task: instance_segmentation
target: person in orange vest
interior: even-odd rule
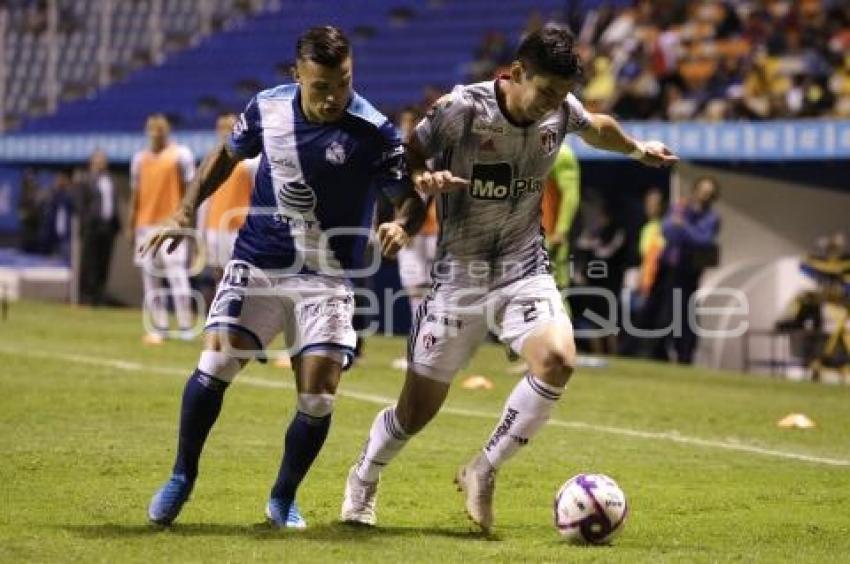
[[[195,174],[194,156],[187,147],[173,143],[170,139],[170,124],[163,114],[153,114],[146,119],[145,132],[148,139],[148,147],[136,153],[131,161],[131,192],[128,229],[132,230],[129,235],[134,248],[153,234],[159,225],[172,216],[177,209],[188,183]],[[187,340],[192,338],[193,316],[191,305],[188,265],[189,253],[187,243],[183,242],[173,253],[142,257],[137,251],[134,264],[142,268],[147,331],[143,339],[146,344],[159,344],[169,335],[168,326],[167,297],[172,297],[178,325],[177,338]],[[167,279],[168,289],[162,287],[163,278]]]
[[[250,200],[259,159],[258,157],[239,162],[225,182],[201,207],[199,214],[199,228],[203,233],[206,252],[206,265],[212,269],[216,284],[220,281],[224,267],[231,258],[235,241],[239,230],[244,223],[250,207]],[[220,142],[224,142],[230,134],[237,120],[236,114],[223,114],[216,121],[216,132]]]

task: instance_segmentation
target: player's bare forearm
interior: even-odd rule
[[[401,198],[397,201],[393,201],[395,212],[394,222],[398,223],[410,237],[414,236],[421,228],[424,222],[426,215],[426,209],[420,197],[415,192],[411,191],[410,193]]]
[[[138,197],[137,194],[138,187],[134,184],[133,184],[130,191],[130,195],[127,225],[125,229],[128,238],[131,238],[135,228],[136,221]]]
[[[198,208],[204,200],[215,192],[227,179],[240,159],[230,154],[224,143],[220,142],[215,147],[204,159],[198,169],[197,173],[187,187],[178,213],[190,224]]]
[[[638,141],[632,138],[623,131],[619,124],[613,117],[603,114],[592,114],[592,118],[590,126],[583,130],[580,135],[585,142],[596,148],[607,151],[628,154],[640,147]]]
[[[406,146],[406,150],[405,154],[411,177],[415,177],[429,170],[426,163],[429,157],[425,149],[419,141],[415,132],[413,132],[410,137]]]
[[[591,124],[579,134],[585,142],[594,147],[602,150],[624,154],[633,158],[648,166],[657,167],[669,167],[679,161],[678,157],[663,144],[657,141],[640,141],[630,137],[613,117],[603,114],[591,114]]]
[[[411,136],[407,149],[408,166],[411,172],[411,177],[415,188],[421,193],[428,196],[436,195],[444,192],[467,188],[468,180],[456,177],[448,170],[429,170],[426,162],[429,157],[425,149],[418,140],[415,133]]]
[[[377,236],[382,255],[388,258],[395,258],[399,250],[409,244],[410,238],[418,232],[424,220],[425,214],[425,209],[420,197],[416,192],[411,190],[406,195],[393,199],[395,210],[395,219],[390,222],[382,223],[377,230]]]

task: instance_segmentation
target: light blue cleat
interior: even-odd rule
[[[305,529],[307,526],[306,521],[302,518],[295,500],[290,503],[280,498],[270,498],[266,507],[265,512],[268,522],[273,526],[278,528],[299,529]]]
[[[184,503],[188,500],[194,484],[188,481],[185,475],[179,474],[174,474],[157,492],[153,497],[148,508],[148,516],[151,522],[161,525],[169,525],[176,519],[180,512]]]

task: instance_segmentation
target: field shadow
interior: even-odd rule
[[[291,531],[274,529],[265,522],[241,525],[218,523],[179,523],[165,527],[147,523],[131,524],[106,523],[86,525],[75,525],[60,527],[65,531],[85,539],[113,539],[139,537],[155,537],[159,535],[170,535],[190,537],[232,537],[251,538],[257,540],[279,540],[289,538],[342,542],[354,541],[358,542],[369,538],[434,536],[438,537],[484,541],[498,541],[503,540],[497,535],[484,533],[459,526],[453,527],[382,526],[370,527],[337,522],[316,525],[302,531]]]

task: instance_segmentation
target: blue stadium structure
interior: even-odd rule
[[[293,61],[294,39],[308,26],[328,24],[336,25],[348,31],[355,41],[356,71],[356,88],[386,111],[420,102],[425,84],[445,88],[466,78],[462,61],[468,61],[486,32],[496,30],[515,38],[529,16],[529,9],[518,9],[514,0],[468,0],[460,3],[422,0],[365,1],[351,0],[328,2],[286,0],[279,3],[279,9],[263,11],[233,24],[233,28],[206,37],[196,46],[174,53],[162,63],[138,70],[124,80],[95,93],[92,97],[62,104],[55,114],[25,121],[19,132],[139,131],[148,113],[155,109],[169,115],[179,129],[208,129],[220,110],[240,110],[255,91],[289,80],[289,69]],[[533,7],[547,18],[569,4],[559,0],[539,0]]]

